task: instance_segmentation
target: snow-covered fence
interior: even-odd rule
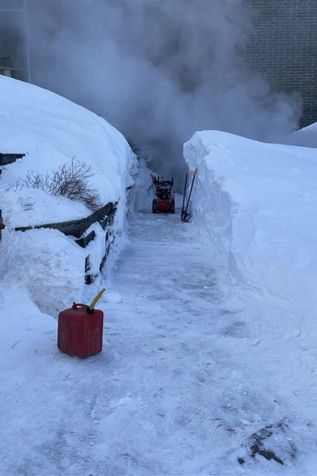
[[[25,231],[33,229],[44,228],[51,228],[56,229],[60,231],[66,235],[70,235],[75,237],[80,238],[87,229],[94,223],[98,221],[103,228],[112,223],[115,212],[116,211],[117,203],[110,202],[106,205],[100,208],[87,217],[80,219],[68,221],[54,223],[44,224],[32,226],[24,226],[15,228],[16,231]]]
[[[0,153],[0,166],[4,166],[13,163],[17,160],[22,158],[26,155],[24,154],[17,154],[5,153],[7,154]]]
[[[105,263],[112,244],[115,238],[112,228],[117,208],[117,202],[110,202],[88,216],[81,219],[52,223],[30,226],[15,227],[15,231],[25,232],[34,229],[48,228],[49,229],[55,229],[63,233],[64,235],[76,238],[74,241],[82,248],[86,248],[96,237],[96,230],[88,230],[95,224],[99,224],[105,232],[105,236],[104,251],[99,264],[99,271],[101,271]],[[92,270],[90,257],[88,253],[85,260],[85,280],[86,284],[91,284],[94,280],[97,272]]]

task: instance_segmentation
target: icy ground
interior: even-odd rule
[[[0,305],[12,312],[5,324],[13,326],[3,333],[0,343],[7,358],[1,363],[0,418],[2,433],[0,441],[0,476],[128,476],[167,475],[177,476],[238,475],[315,475],[311,460],[316,450],[314,425],[301,415],[301,409],[289,396],[288,380],[292,381],[292,358],[287,373],[279,358],[279,341],[283,350],[288,341],[276,340],[273,328],[253,324],[255,316],[247,316],[237,304],[228,303],[220,291],[212,260],[205,247],[194,239],[191,226],[182,224],[177,215],[159,216],[139,213],[130,224],[130,242],[120,257],[107,296],[101,306],[105,312],[104,352],[98,356],[82,361],[66,356],[56,350],[56,322],[51,318],[39,314],[35,307],[23,308],[8,290],[1,291]],[[285,461],[283,466],[272,458],[269,462],[260,455],[261,451]],[[22,313],[25,317],[25,329],[15,328],[23,321],[15,318]],[[299,401],[306,406],[303,389]],[[260,357],[269,354],[269,362]]]

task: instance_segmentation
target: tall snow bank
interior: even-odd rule
[[[229,270],[236,278],[263,292],[267,292],[303,310],[317,304],[315,289],[317,280],[317,257],[316,253],[317,231],[316,208],[317,210],[317,159],[313,150],[304,148],[261,143],[226,133],[216,131],[196,132],[184,148],[185,159],[192,168],[198,167],[198,174],[193,196],[193,222],[213,245]]]
[[[123,135],[104,120],[93,113],[49,91],[13,79],[0,76],[0,153],[26,153],[25,157],[5,167],[0,178],[0,201],[6,227],[0,247],[0,263],[2,274],[7,270],[6,279],[25,283],[33,298],[43,311],[58,308],[75,300],[79,301],[84,282],[85,255],[89,251],[91,255],[101,254],[100,244],[105,242],[102,228],[97,226],[95,243],[91,242],[88,250],[83,251],[69,238],[56,231],[48,230],[39,230],[22,233],[9,232],[15,227],[71,220],[88,216],[92,212],[83,203],[69,200],[68,198],[52,196],[46,192],[17,186],[27,175],[30,171],[46,174],[56,170],[73,159],[86,164],[91,168],[92,175],[89,179],[89,186],[97,190],[102,205],[111,202],[119,202],[114,226],[117,239],[123,230],[126,206],[126,189],[133,184],[131,172],[135,166],[135,157]]]
[[[6,167],[2,175],[1,183],[12,186],[20,179],[24,178],[31,171],[45,174],[57,169],[73,158],[90,166],[93,174],[89,181],[90,185],[97,189],[103,204],[113,201],[122,200],[125,195],[126,187],[133,183],[129,173],[134,161],[134,155],[122,134],[97,115],[51,92],[29,84],[0,76],[0,152],[5,153],[27,153],[24,158]],[[33,217],[37,223],[44,223],[55,218],[69,219],[81,217],[84,210],[82,204],[75,206],[74,201],[67,205],[64,199],[48,196],[46,206],[41,206],[43,199],[33,195],[33,191],[29,189],[26,194],[34,200]],[[20,219],[25,220],[17,207],[8,217],[13,225],[20,224]]]

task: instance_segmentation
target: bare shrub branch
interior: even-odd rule
[[[94,210],[98,209],[101,206],[100,201],[100,197],[96,189],[91,188],[88,183],[88,179],[93,176],[93,174],[90,166],[84,163],[80,162],[77,159],[73,158],[70,162],[64,164],[50,174],[43,174],[36,172],[29,172],[23,182],[25,186],[29,188],[40,189],[49,193],[55,196],[63,196],[68,198],[71,200],[78,200],[83,202],[89,209]]]

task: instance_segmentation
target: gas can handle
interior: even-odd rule
[[[86,309],[86,306],[84,304],[80,304],[73,302],[72,309]]]

